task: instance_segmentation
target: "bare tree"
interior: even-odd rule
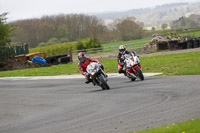
[[[123,41],[137,39],[142,38],[142,35],[143,23],[139,22],[136,22],[136,19],[133,17],[126,17],[128,18],[121,19],[117,19],[115,22],[115,30],[119,35],[122,41],[123,39]]]
[[[52,38],[56,38],[59,40],[64,40],[63,38],[65,38],[65,40],[71,41],[76,41],[76,40],[85,38],[90,37],[97,37],[95,38],[101,37],[101,34],[103,34],[106,28],[104,24],[103,20],[97,18],[93,16],[89,16],[81,14],[76,14],[64,15],[60,14],[62,15],[50,16],[43,16],[42,18],[38,19],[34,19],[22,20],[14,22],[12,23],[18,25],[17,29],[15,33],[16,35],[17,36],[13,38],[13,41],[20,42],[27,42],[29,43],[31,47],[35,47],[39,45],[42,42],[48,42],[48,40]]]

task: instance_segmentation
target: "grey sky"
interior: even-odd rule
[[[8,12],[9,14],[7,17],[11,20],[23,19],[30,18],[41,17],[44,15],[54,15],[61,14],[80,13],[88,13],[99,12],[116,11],[120,11],[132,9],[143,8],[152,7],[168,3],[183,2],[193,2],[195,1],[200,2],[200,0],[0,0],[0,14],[4,12]]]

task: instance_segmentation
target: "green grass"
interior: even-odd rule
[[[200,37],[200,29],[196,30],[186,32],[188,31],[186,31],[183,33],[182,33],[178,35],[185,36],[189,35],[195,37]]]
[[[76,43],[78,42],[68,42],[64,43],[56,44],[52,45],[43,47],[39,47],[30,49],[30,53],[39,52],[44,52],[48,55],[46,56],[51,56],[65,54],[69,53],[69,52],[71,49],[74,50],[76,49]],[[148,42],[152,40],[152,37],[148,38],[146,38],[134,40],[128,41],[114,42],[112,43],[102,44],[103,47],[105,47],[118,46],[124,44],[128,44],[141,43],[141,45],[140,47],[139,45],[139,48],[145,46],[143,45],[147,43],[142,43],[143,42]],[[180,36],[184,36],[188,35],[196,37],[200,37],[200,29],[193,29],[195,30],[184,31],[184,32],[179,34]]]
[[[77,64],[73,63],[69,63],[71,64],[61,65],[56,65],[48,67],[33,68],[20,70],[4,71],[0,72],[0,77],[16,77],[20,76],[18,77],[31,76],[52,76],[56,75],[69,74],[67,75],[78,73],[80,72],[77,66]]]
[[[145,130],[144,131],[130,132],[128,133],[199,133],[200,131],[200,119],[192,119],[185,122],[179,123],[174,124],[176,123],[169,124],[171,125],[164,126],[157,128]]]
[[[107,47],[116,46],[127,44],[140,43],[144,42],[148,42],[151,41],[152,38],[143,38],[145,39],[140,39],[128,41],[124,41],[112,43],[102,44],[103,47]]]
[[[140,58],[140,61],[142,66],[142,70],[144,73],[151,72],[162,72],[164,76],[165,75],[193,75],[200,74],[200,52],[192,52],[188,53],[174,54],[166,55],[152,56],[148,57],[144,57]],[[117,72],[117,64],[116,60],[110,59],[106,59],[108,60],[103,60],[102,62],[105,66],[106,69],[104,70],[107,72]]]
[[[140,60],[142,67],[142,69],[144,73],[151,72],[162,72],[164,76],[165,75],[195,75],[200,74],[200,52],[192,52],[188,53],[174,54],[167,55],[163,55],[147,57],[141,57]],[[1,71],[0,73],[0,77],[4,77],[23,76],[51,76],[55,75],[72,74],[80,74],[80,72],[77,66],[77,63],[72,63],[68,64],[62,65],[57,65],[49,67],[44,67],[27,69],[21,70],[5,71]],[[106,74],[107,73],[117,73],[118,71],[117,64],[117,60],[115,59],[106,59],[101,61],[104,65]]]
[[[143,72],[162,72],[164,76],[165,75],[193,75],[200,74],[200,52],[190,52],[190,53],[172,54],[168,55],[164,55],[141,58],[140,60],[142,65]]]
[[[76,42],[65,42],[67,43],[63,43],[51,45],[43,47],[39,47],[30,49],[29,51],[30,53],[41,52],[45,52],[47,56],[52,56],[65,54],[70,53],[68,52],[72,49],[73,51],[76,47]]]
[[[50,56],[60,55],[65,54],[69,54],[69,51],[72,50],[76,50],[76,46],[77,42],[67,42],[65,43],[55,44],[47,46],[42,47],[32,48],[28,51],[31,53],[40,52],[45,52],[47,57]],[[146,39],[141,39],[129,41],[118,42],[114,43],[102,44],[103,47],[117,46],[117,47],[122,44],[131,44],[135,43],[146,42],[152,40],[149,38],[144,38]],[[142,43],[140,47],[143,47],[145,43],[143,45]],[[127,47],[129,47],[128,45]]]

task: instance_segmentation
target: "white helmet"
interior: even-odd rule
[[[120,45],[119,48],[119,52],[123,54],[124,54],[124,53],[126,49],[125,45]]]

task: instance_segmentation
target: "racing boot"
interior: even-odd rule
[[[89,79],[85,81],[86,84],[90,84],[88,83],[92,82],[92,79]]]
[[[127,75],[126,71],[123,71],[125,77],[126,75],[127,77]]]

